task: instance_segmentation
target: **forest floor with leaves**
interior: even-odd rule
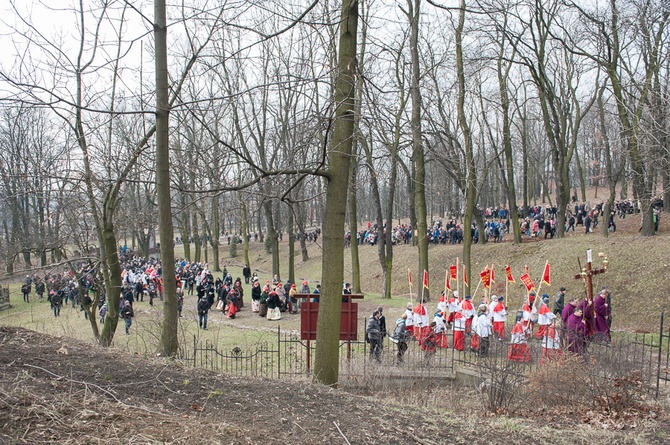
[[[149,359],[63,337],[53,337],[20,328],[1,327],[0,337],[0,444],[155,444],[256,444],[272,442],[286,444],[500,444],[504,443],[609,444],[662,444],[670,441],[670,425],[662,407],[654,402],[643,411],[632,411],[618,420],[596,412],[566,412],[529,408],[528,416],[510,417],[488,414],[481,409],[481,397],[475,390],[445,386],[423,390],[433,395],[430,403],[420,403],[410,387],[394,394],[366,394],[330,389],[299,380],[265,380],[217,374],[199,369],[182,367],[159,358]],[[448,400],[459,400],[455,405]]]

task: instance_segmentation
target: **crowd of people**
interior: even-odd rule
[[[609,231],[615,232],[617,228],[616,222],[620,219],[625,219],[626,215],[639,212],[640,204],[632,199],[615,201],[608,215],[603,215],[604,202],[600,202],[592,206],[589,202],[578,202],[574,195],[573,203],[566,208],[564,232],[574,232],[579,228],[586,234],[593,232],[599,224],[601,219],[606,223]],[[522,207],[518,208],[519,224],[522,235],[533,238],[553,239],[557,231],[557,207],[536,205],[526,208]],[[511,232],[511,218],[509,209],[499,206],[479,209],[484,221],[483,231],[474,221],[470,228],[473,242],[478,243],[481,236],[490,242],[502,242],[505,235]],[[462,223],[464,219],[464,211],[451,210],[445,212],[446,223],[441,219],[434,220],[428,227],[426,234],[430,244],[462,244],[464,227]],[[368,221],[367,227],[355,233],[355,242],[359,245],[376,245],[386,232],[386,226],[380,227]],[[392,245],[411,244],[413,233],[412,226],[408,224],[401,224],[392,228],[391,237]],[[657,198],[652,201],[654,231],[658,232],[658,227],[663,206],[663,199]],[[344,237],[345,247],[350,247],[352,240],[352,233],[346,230]]]
[[[483,356],[488,355],[492,342],[508,342],[507,359],[515,362],[527,363],[533,360],[528,342],[533,338],[541,343],[542,350],[541,363],[562,355],[564,350],[580,356],[584,354],[589,344],[594,341],[607,343],[611,342],[611,296],[608,287],[604,286],[593,300],[570,298],[566,301],[566,289],[561,287],[554,299],[552,310],[549,294],[543,294],[539,299],[534,291],[528,294],[521,309],[517,313],[514,324],[510,330],[507,324],[509,315],[504,296],[492,295],[490,299],[484,298],[475,304],[469,294],[460,300],[458,290],[447,296],[443,293],[432,316],[423,302],[415,305],[408,303],[404,312],[396,321],[395,327],[388,338],[397,345],[396,362],[402,363],[410,341],[416,341],[429,362],[439,348],[449,348],[448,331],[453,330],[451,347],[458,351],[468,350]],[[380,306],[370,315],[366,328],[366,340],[370,343],[370,358],[380,362],[383,346],[383,339],[387,334],[383,311]]]

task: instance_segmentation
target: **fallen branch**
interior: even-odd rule
[[[351,444],[345,435],[344,435],[339,426],[334,420],[333,423],[336,427],[338,431],[344,439],[348,445],[352,445]]]

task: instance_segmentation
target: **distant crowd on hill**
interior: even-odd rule
[[[600,202],[592,206],[589,202],[579,203],[573,196],[573,204],[566,209],[565,232],[575,232],[580,226],[585,234],[591,233],[602,221],[608,225],[608,230],[614,233],[617,229],[617,221],[640,211],[640,202],[629,199],[615,202],[609,215],[603,215],[604,202]],[[557,206],[535,206],[518,208],[519,223],[522,236],[533,238],[553,238],[556,234],[557,215],[558,211]],[[483,216],[484,226],[482,231],[475,221],[470,228],[473,242],[478,243],[481,237],[490,242],[502,242],[505,235],[511,232],[511,217],[508,209],[499,206],[479,209]],[[458,211],[451,209],[445,213],[446,224],[442,219],[433,220],[426,234],[431,244],[460,244],[463,240],[463,230],[464,210]],[[344,247],[350,247],[352,240],[360,246],[365,245],[374,246],[379,242],[379,238],[385,236],[385,226],[380,229],[377,223],[368,222],[367,227],[356,232],[353,238],[351,231],[346,231],[344,237]],[[414,230],[410,224],[400,224],[392,227],[391,240],[393,245],[411,244]],[[663,200],[659,197],[652,202],[654,231],[658,231],[660,215],[664,207]]]

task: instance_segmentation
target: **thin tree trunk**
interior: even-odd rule
[[[166,5],[165,0],[154,0],[154,23],[156,79],[156,192],[158,208],[158,216],[161,262],[163,277],[163,316],[159,350],[164,356],[172,357],[178,352],[178,339],[177,335],[178,321],[175,274],[172,213],[171,205],[170,182],[169,117],[170,111],[168,89],[167,44]]]

